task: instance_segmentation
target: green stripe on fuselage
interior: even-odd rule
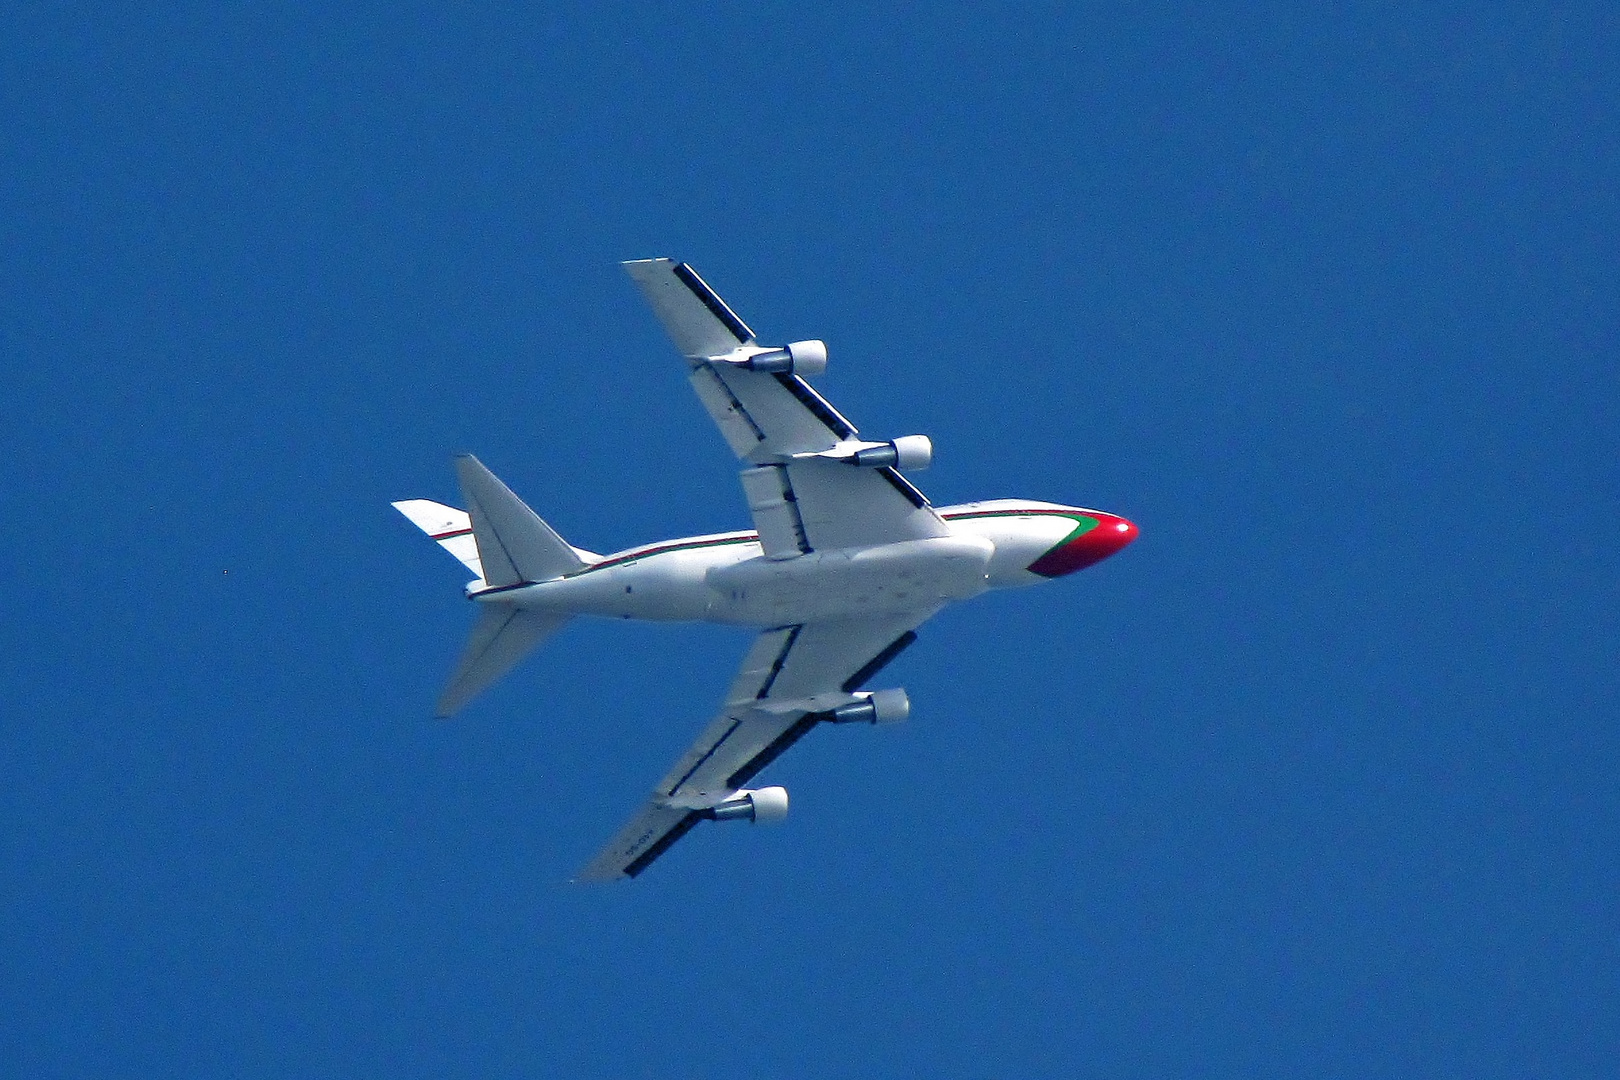
[[[949,521],[970,519],[1048,516],[1068,518],[1076,523],[1074,530],[1063,539],[1058,546],[1073,540],[1097,527],[1100,523],[1099,519],[1075,511],[1041,508],[966,512],[941,515],[944,519]]]

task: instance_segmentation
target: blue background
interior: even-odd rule
[[[1604,1077],[1620,1059],[1620,740],[1619,680],[1620,10],[1611,4],[1298,4],[591,5],[15,5],[0,16],[0,365],[5,693],[0,736],[0,1074],[22,1077],[1069,1077]],[[1015,495],[1102,507],[1143,526],[1136,546],[1073,579],[953,608],[890,671],[916,705],[901,729],[818,731],[761,778],[791,788],[795,813],[780,830],[704,827],[632,885],[590,889],[565,884],[708,719],[748,641],[739,629],[580,622],[451,724],[427,718],[473,614],[458,594],[466,575],[386,505],[399,497],[457,498],[448,455],[473,449],[574,543],[598,550],[748,524],[732,460],[617,260],[667,254],[691,260],[766,339],[827,339],[826,394],[871,434],[930,433],[937,465],[916,478],[937,503]]]

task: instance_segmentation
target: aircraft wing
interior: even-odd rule
[[[658,785],[640,811],[578,875],[579,881],[605,881],[636,876],[696,825],[712,816],[713,807],[733,796],[758,773],[837,708],[852,701],[851,695],[916,639],[914,629],[939,609],[932,608],[905,614],[821,621],[768,629],[757,638],[743,662],[719,714]]]
[[[749,466],[742,473],[744,489],[768,557],[787,558],[812,551],[942,536],[950,532],[923,494],[893,467],[856,467],[837,457],[814,457],[858,444],[858,430],[796,372],[750,369],[745,362],[753,355],[772,351],[760,346],[753,332],[689,265],[665,258],[623,264],[692,368],[689,377],[695,392],[735,453]]]

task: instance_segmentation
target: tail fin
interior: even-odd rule
[[[436,707],[436,717],[446,718],[456,713],[478,694],[492,684],[569,621],[570,615],[529,611],[504,603],[485,603],[471,634],[459,665],[440,697]]]
[[[602,559],[600,555],[570,546],[472,455],[462,455],[454,462],[470,511],[423,499],[405,500],[391,504],[475,574],[479,579],[468,586],[469,596],[496,587],[552,580]],[[441,717],[453,715],[564,625],[570,615],[530,611],[486,596],[460,663],[437,703],[436,714]]]
[[[456,470],[466,501],[484,580],[491,588],[547,580],[581,569],[587,564],[580,555],[471,454],[456,457]]]
[[[427,499],[414,499],[395,502],[391,505],[476,575],[481,581],[483,574],[480,558],[469,515],[464,511]]]

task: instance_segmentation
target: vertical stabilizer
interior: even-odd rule
[[[479,579],[484,577],[469,515],[464,511],[431,500],[415,499],[395,502],[391,505],[459,561]],[[473,583],[479,588],[483,588],[482,581]]]
[[[491,588],[548,580],[582,569],[586,564],[572,548],[472,454],[457,456],[455,466],[468,508],[484,579]]]

